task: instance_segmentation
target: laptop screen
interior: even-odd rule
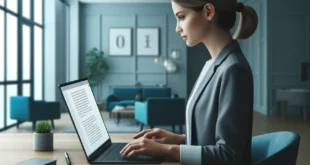
[[[70,112],[71,116],[76,128],[87,156],[89,156],[97,149],[108,140],[109,140],[109,136],[106,128],[97,105],[93,94],[89,84],[88,80],[82,80],[84,81],[79,81],[75,83],[63,86],[60,87],[61,91],[63,95],[68,108]]]

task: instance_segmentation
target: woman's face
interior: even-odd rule
[[[176,31],[177,32],[181,35],[182,39],[186,41],[187,46],[191,47],[196,45],[203,41],[207,36],[209,29],[209,21],[204,17],[203,12],[199,13],[190,8],[186,8],[181,6],[172,0],[172,8],[177,20]]]

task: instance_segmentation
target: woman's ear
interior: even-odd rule
[[[203,11],[203,13],[205,18],[210,21],[214,18],[215,14],[215,8],[213,4],[212,3],[208,3],[204,6]]]

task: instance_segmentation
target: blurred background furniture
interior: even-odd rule
[[[60,119],[60,103],[58,102],[34,101],[31,97],[23,96],[14,96],[10,97],[10,113],[11,119],[16,119],[17,121],[17,129],[22,121],[30,121],[34,124],[31,126],[35,129],[36,121],[43,120],[51,120],[51,125],[52,123],[53,128],[55,128],[53,119]]]
[[[304,122],[306,123],[307,121],[307,110],[306,108],[310,106],[310,90],[308,89],[280,89],[276,90],[276,100],[280,102],[281,105],[283,118],[286,119],[286,110],[288,105],[296,106],[300,106],[301,107],[301,111],[303,115]]]
[[[296,133],[294,132],[282,131],[280,132],[275,132],[256,136],[252,137],[252,147],[251,149],[252,163],[254,165],[296,165],[296,163],[298,152],[300,140],[300,136]]]
[[[179,125],[179,129],[181,134],[183,132],[182,127],[185,123],[185,99],[181,98],[150,98],[143,102],[135,102],[135,119],[142,124],[141,125],[140,131],[142,131],[145,124],[146,125],[150,126],[150,128],[154,128],[154,126],[169,125],[173,126],[172,127],[172,131],[175,132],[175,125]]]
[[[142,101],[152,97],[171,97],[171,88],[162,88],[156,87],[152,88],[134,87],[118,87],[112,89],[112,94],[108,96],[107,96],[105,104],[106,108],[105,107],[106,111],[110,112],[110,118],[111,116],[111,112],[116,105],[125,106],[133,106],[135,103],[137,96],[139,96],[139,101]]]

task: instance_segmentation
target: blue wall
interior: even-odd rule
[[[310,4],[310,0],[298,0],[294,1],[284,0],[280,3],[276,0],[269,0],[268,3],[268,49],[269,71],[268,69],[269,77],[269,87],[270,85],[269,95],[271,115],[275,115],[279,114],[279,108],[275,100],[275,90],[281,88],[310,88],[310,82],[301,82],[301,62],[310,62],[310,9],[309,11]],[[288,106],[288,115],[296,115],[300,116],[300,107]],[[310,111],[308,109],[308,115],[310,115]]]
[[[279,105],[275,99],[275,95],[276,89],[285,88],[310,88],[310,82],[303,82],[300,80],[301,74],[301,62],[310,62],[310,9],[309,11],[310,1],[306,0],[298,0],[294,1],[284,0],[280,2],[277,0],[244,0],[245,3],[255,8],[259,18],[259,22],[257,30],[253,36],[244,41],[240,41],[243,50],[252,68],[254,77],[255,96],[254,105],[255,111],[256,111],[269,116],[280,115]],[[288,106],[288,115],[293,116],[300,115],[299,107]],[[308,110],[308,116],[310,113]]]
[[[82,4],[80,12],[80,65],[80,76],[83,77],[83,71],[86,52],[95,47],[104,51],[110,67],[108,74],[104,77],[102,85],[99,89],[94,91],[99,91],[104,99],[111,91],[111,88],[117,86],[132,86],[137,82],[144,84],[142,85],[153,86],[159,84],[166,84],[167,86],[172,88],[172,92],[177,94],[182,97],[187,97],[187,48],[185,43],[175,31],[176,21],[170,3],[165,3],[161,4]],[[160,59],[158,64],[154,64],[154,56],[150,57],[136,55],[136,28],[140,27],[158,27],[160,30],[160,58],[169,56],[171,49],[179,49],[181,57],[177,62],[178,66],[178,71],[175,73],[167,73],[162,65],[162,61]],[[132,28],[132,56],[109,56],[109,29],[114,27],[123,28]]]

